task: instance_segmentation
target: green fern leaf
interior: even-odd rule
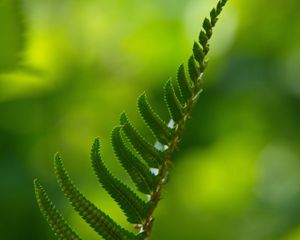
[[[215,8],[213,8],[210,13],[211,23],[212,27],[214,27],[217,21],[217,13]]]
[[[147,163],[149,167],[155,168],[159,168],[163,161],[163,153],[158,151],[156,148],[145,140],[132,125],[129,121],[128,118],[125,113],[122,113],[120,117],[120,122],[123,127],[122,128],[123,131],[125,135],[135,149]]]
[[[207,18],[206,17],[203,23],[203,27],[206,32],[207,38],[210,39],[212,35],[212,26],[210,20]]]
[[[155,177],[150,171],[130,150],[126,145],[121,135],[121,127],[114,127],[112,134],[112,144],[116,155],[120,161],[125,170],[127,171],[138,190],[146,194],[151,194],[155,190],[157,182]]]
[[[199,44],[195,42],[193,48],[193,52],[195,60],[196,59],[199,64],[200,68],[200,72],[203,72],[204,71],[206,66],[205,59],[205,53],[204,53],[202,48]]]
[[[134,240],[135,238],[134,234],[129,232],[118,225],[107,215],[99,209],[92,203],[84,197],[84,196],[75,186],[71,180],[63,165],[62,161],[58,153],[55,157],[55,171],[58,182],[63,192],[68,199],[71,203],[73,207],[88,224],[100,235],[104,238],[108,240]]]
[[[127,217],[128,222],[136,224],[141,223],[145,220],[146,214],[147,204],[136,195],[135,193],[119,180],[112,175],[106,167],[103,162],[101,158],[100,151],[100,142],[98,138],[94,142],[92,147],[91,154],[92,165],[98,179],[102,186],[119,205]]]
[[[185,65],[181,64],[178,70],[177,75],[177,82],[179,87],[181,98],[182,98],[184,103],[186,103],[192,96],[192,90],[190,82],[187,78],[186,75],[185,71],[184,66]]]
[[[52,230],[57,237],[61,240],[81,240],[81,239],[72,229],[66,222],[60,213],[56,208],[53,203],[49,198],[48,195],[40,183],[36,178],[34,182],[35,193],[39,207],[43,215],[49,224]]]
[[[211,24],[213,28],[216,24],[218,20],[218,16],[222,11],[223,8],[227,2],[227,0],[222,0],[218,2],[217,7],[218,8],[213,8],[211,12],[210,11]]]
[[[166,104],[170,115],[172,120],[173,120],[178,124],[183,118],[183,109],[180,102],[179,101],[174,90],[171,80],[168,80],[165,85],[164,88],[164,95]]]
[[[168,145],[172,135],[172,131],[166,124],[152,109],[148,101],[145,93],[138,98],[138,105],[139,111],[142,117],[153,133],[162,144],[164,144]]]
[[[223,8],[227,1],[228,0],[222,0],[218,2],[217,6],[216,10],[217,8],[217,14],[219,15],[221,12]]]
[[[135,240],[147,240],[148,238],[147,239],[147,234],[144,232],[142,232],[137,235]]]
[[[202,47],[205,54],[205,55],[209,52],[208,37],[204,31],[201,31],[199,35],[199,41]]]
[[[205,55],[202,49],[198,43],[196,42],[195,41],[193,48],[193,53],[195,58],[200,65],[204,60],[205,56]]]
[[[189,58],[188,65],[189,73],[191,80],[195,83],[193,84],[197,84],[197,81],[200,74],[199,70],[196,64],[194,56],[192,56]]]

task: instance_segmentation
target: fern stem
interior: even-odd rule
[[[152,229],[152,223],[154,219],[154,218],[153,214],[160,199],[161,193],[161,191],[165,183],[167,182],[169,174],[169,167],[171,163],[171,160],[172,156],[178,145],[181,133],[184,128],[187,121],[190,117],[190,115],[196,102],[198,98],[194,98],[197,94],[194,90],[193,93],[186,106],[184,114],[182,119],[178,124],[172,139],[169,145],[168,146],[168,152],[160,169],[159,170],[160,176],[161,176],[159,180],[157,185],[156,190],[151,196],[150,202],[151,201],[152,202],[152,206],[146,219],[144,224],[143,224],[142,228],[145,234],[144,236],[144,240],[148,240],[150,236]],[[200,74],[199,78],[202,75]]]
[[[179,143],[181,134],[187,122],[203,88],[202,87],[202,78],[206,67],[208,62],[206,58],[209,51],[209,46],[208,41],[210,40],[212,33],[212,27],[214,27],[217,21],[222,9],[226,5],[227,0],[220,0],[216,8],[212,10],[210,24],[208,19],[205,19],[203,26],[206,32],[206,34],[201,30],[200,37],[200,43],[203,49],[203,57],[199,63],[198,67],[197,67],[199,71],[198,76],[194,82],[192,88],[192,94],[185,104],[182,119],[178,123],[176,127],[175,132],[172,137],[168,145],[167,152],[164,159],[162,164],[159,170],[159,174],[160,178],[157,184],[156,190],[151,194],[150,201],[152,203],[145,221],[140,230],[144,232],[143,240],[149,240],[151,235],[154,218],[153,214],[160,200],[162,190],[164,185],[167,181],[169,176],[169,169],[171,162],[172,156],[177,147]]]

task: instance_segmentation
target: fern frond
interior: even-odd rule
[[[145,140],[134,127],[133,127],[125,113],[122,113],[120,117],[120,122],[123,127],[122,128],[123,132],[134,148],[141,156],[147,163],[149,167],[154,168],[159,168],[163,161],[163,153],[158,151],[155,147]]]
[[[191,99],[193,93],[192,92],[191,84],[187,77],[186,76],[185,69],[183,64],[182,63],[178,69],[177,76],[177,82],[179,89],[181,97],[184,103],[188,102],[189,99]]]
[[[198,62],[199,63],[200,63],[204,60],[205,54],[200,46],[197,42],[194,42],[193,49],[193,53],[195,58]]]
[[[204,53],[207,54],[209,52],[209,48],[208,41],[209,39],[207,35],[204,31],[201,31],[199,35],[199,41],[201,45],[203,48]]]
[[[147,204],[141,199],[128,187],[119,180],[112,175],[104,164],[101,158],[100,151],[100,142],[97,137],[94,142],[92,147],[91,154],[92,165],[97,177],[99,181],[103,187],[118,204],[127,217],[128,222],[135,224],[143,222],[146,218],[146,214]]]
[[[203,23],[203,27],[206,32],[207,38],[210,39],[212,35],[212,25],[209,19],[207,18],[206,17]]]
[[[188,67],[189,73],[191,79],[194,83],[195,86],[197,83],[198,78],[200,74],[200,72],[195,61],[194,55],[193,57],[192,55],[189,59],[188,63]]]
[[[63,240],[67,239],[70,240],[81,240],[81,239],[75,232],[67,223],[48,196],[48,195],[40,183],[36,178],[34,181],[34,185],[35,193],[39,207],[43,215],[47,221],[55,235],[56,235],[58,239]]]
[[[229,0],[220,0],[217,5],[217,7],[212,9],[210,13],[211,23],[211,24],[213,28],[216,24],[217,23],[219,14],[221,13],[223,8],[227,2]]]
[[[223,8],[227,2],[229,0],[220,0],[217,5],[217,7],[212,10],[210,14],[211,19],[211,23],[212,27],[214,27],[218,20],[218,17],[220,13],[221,13]]]
[[[177,97],[172,83],[171,80],[168,80],[165,85],[164,88],[164,95],[166,104],[171,118],[173,120],[177,123],[179,123],[179,121],[183,119],[183,107],[182,107],[180,102]]]
[[[112,144],[115,154],[123,167],[129,175],[139,191],[147,195],[149,201],[145,202],[130,188],[113,175],[105,165],[101,158],[100,151],[100,142],[98,138],[94,141],[90,156],[95,173],[101,185],[118,204],[127,218],[128,222],[133,223],[140,230],[137,235],[125,230],[92,203],[76,188],[64,167],[59,155],[55,155],[55,173],[61,189],[73,207],[86,222],[100,235],[107,240],[149,240],[154,220],[154,212],[161,198],[161,192],[164,185],[168,180],[172,155],[180,142],[181,134],[202,90],[202,76],[207,65],[207,55],[209,51],[209,41],[212,35],[214,27],[227,0],[219,0],[218,4],[210,13],[210,18],[204,19],[198,41],[193,44],[193,54],[188,61],[188,69],[189,77],[187,77],[183,63],[179,68],[177,74],[177,85],[179,93],[178,97],[170,79],[164,86],[164,97],[170,117],[170,121],[167,125],[152,108],[149,103],[145,93],[140,96],[137,103],[140,114],[146,124],[150,129],[156,139],[154,145],[149,143],[133,126],[129,121],[125,113],[121,115],[120,120],[121,126],[115,127],[112,133]],[[80,240],[80,238],[65,221],[53,204],[39,182],[35,179],[34,183],[37,201],[41,210],[57,237],[62,240]]]
[[[135,238],[134,234],[129,232],[121,227],[117,224],[107,215],[99,209],[92,203],[88,200],[85,197],[75,186],[71,180],[63,165],[62,161],[59,155],[60,154],[56,154],[54,162],[56,177],[61,189],[65,195],[69,200],[73,207],[86,222],[100,235],[106,239],[111,240],[132,240]]]
[[[114,151],[116,155],[120,161],[125,170],[126,170],[139,191],[146,194],[151,194],[155,190],[157,182],[156,178],[144,164],[136,157],[126,145],[121,135],[121,127],[114,127],[112,134],[112,143]]]
[[[157,137],[158,141],[164,144],[168,145],[172,136],[172,131],[166,124],[152,109],[148,101],[145,93],[143,93],[138,99],[138,108],[141,115],[143,119],[149,127],[153,134]]]

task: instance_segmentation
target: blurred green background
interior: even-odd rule
[[[112,171],[122,179],[132,185],[113,155],[110,143],[110,131],[118,122],[119,115],[124,109],[144,134],[150,135],[136,112],[136,98],[142,91],[146,90],[155,108],[167,120],[166,110],[162,99],[162,83],[170,77],[174,78],[178,66],[190,56],[192,43],[197,37],[203,19],[215,4],[217,0],[76,0],[51,1],[33,0],[0,0],[0,230],[0,239],[10,240],[31,239],[55,239],[39,212],[34,196],[32,181],[37,176],[70,223],[84,239],[94,240],[99,239],[73,211],[56,184],[52,164],[53,153],[60,151],[73,180],[89,198],[126,228],[131,229],[118,207],[100,187],[91,169],[89,158],[90,146],[95,136],[101,137],[103,158]],[[179,151],[176,155],[170,181],[165,189],[163,199],[157,211],[152,239],[254,240],[300,240],[300,66],[300,22],[299,18],[300,0],[250,1],[230,0],[215,30],[211,46],[210,63],[205,76],[205,90],[186,129]]]

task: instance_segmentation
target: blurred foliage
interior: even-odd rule
[[[163,112],[161,84],[171,76],[175,77],[177,66],[190,56],[193,40],[197,37],[202,19],[214,4],[214,0],[143,1],[127,0],[44,1],[38,0],[15,1],[1,0],[0,5],[0,51],[0,176],[1,202],[0,239],[54,239],[36,207],[31,179],[38,176],[48,186],[50,195],[68,217],[71,224],[84,238],[93,240],[97,238],[83,221],[72,212],[67,202],[59,191],[52,174],[52,155],[57,151],[61,152],[72,177],[83,192],[121,223],[127,222],[117,206],[98,185],[91,171],[88,157],[92,140],[99,135],[103,143],[103,158],[115,174],[131,184],[114,157],[110,145],[110,130],[117,124],[119,113],[124,109],[146,135],[150,135],[143,125],[135,109],[135,99],[145,89],[158,112]],[[231,0],[216,29],[211,48],[210,63],[205,79],[206,87],[192,118],[186,129],[180,150],[176,156],[171,179],[158,210],[153,239],[258,240],[300,240],[300,190],[299,186],[300,156],[300,85],[298,64],[300,60],[300,24],[298,11],[300,4],[299,0],[271,1],[243,1]]]
[[[21,51],[23,48],[25,39],[24,38],[25,32],[25,28],[20,3],[18,0],[14,0],[10,1],[0,1],[0,22],[1,40],[0,53],[1,51],[0,60],[0,70],[9,70],[15,67],[21,57]]]

